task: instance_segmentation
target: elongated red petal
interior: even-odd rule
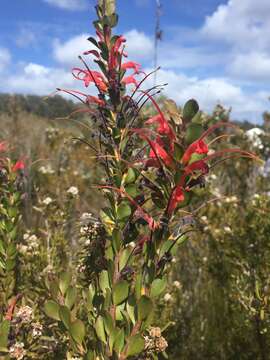
[[[190,160],[191,156],[195,153],[200,154],[207,154],[209,150],[207,144],[202,140],[196,140],[196,141],[189,145],[183,156],[181,161],[183,164],[187,164]]]
[[[173,191],[170,199],[168,209],[167,211],[169,215],[171,215],[180,202],[184,201],[184,193],[183,189],[181,185],[178,185]]]

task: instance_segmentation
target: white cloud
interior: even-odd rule
[[[228,69],[231,75],[238,78],[248,79],[251,81],[261,81],[265,82],[270,80],[270,57],[267,53],[257,52],[252,51],[249,53],[237,54],[234,58],[229,64]]]
[[[81,34],[74,37],[63,43],[61,43],[57,38],[54,42],[53,47],[53,55],[56,60],[61,64],[66,65],[71,67],[78,63],[78,55],[82,55],[83,52],[92,48],[93,48],[93,45],[86,39],[90,36],[86,34]]]
[[[9,64],[11,59],[11,55],[8,49],[0,47],[0,72],[2,72]]]
[[[218,6],[217,10],[212,15],[207,17],[204,25],[202,29],[202,33],[210,38],[226,42],[238,47],[238,49],[250,49],[252,44],[261,49],[270,48],[267,34],[269,33],[270,27],[269,19],[270,5],[270,0],[230,0],[227,4]]]
[[[152,40],[145,34],[135,29],[134,29],[125,33],[124,35],[127,40],[127,52],[130,59],[137,61],[144,61],[151,60],[153,56],[154,49],[154,45]]]
[[[88,4],[87,0],[42,0],[44,1],[51,5],[64,9],[69,10],[77,10],[77,11],[85,9],[89,6],[89,2]]]
[[[237,119],[246,119],[257,122],[261,120],[261,114],[269,106],[268,95],[266,92],[255,92],[250,94],[245,91],[241,87],[234,84],[228,79],[215,77],[202,79],[195,77],[189,77],[184,74],[180,74],[170,70],[159,70],[157,78],[158,83],[168,83],[168,86],[165,88],[164,93],[176,101],[177,103],[182,104],[191,98],[195,98],[199,103],[202,110],[211,112],[216,104],[220,103],[228,108],[232,106],[232,115]]]
[[[52,68],[43,66],[39,64],[30,63],[19,69],[18,73],[7,75],[4,81],[0,86],[3,87],[2,91],[5,91],[19,93],[25,93],[41,95],[47,95],[51,93],[58,87],[69,87],[75,84],[71,74],[62,69],[58,68]]]
[[[90,35],[85,33],[73,37],[67,41],[62,43],[58,39],[54,40],[53,47],[53,55],[56,61],[61,64],[71,67],[78,63],[78,55],[82,55],[83,52],[87,50],[94,49],[94,47],[87,39]],[[124,34],[124,36],[127,40],[127,45],[126,50],[128,54],[129,59],[136,61],[148,61],[152,59],[154,46],[150,38],[142,32],[133,29]]]

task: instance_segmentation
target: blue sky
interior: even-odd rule
[[[198,98],[202,109],[209,111],[219,102],[228,107],[232,106],[234,118],[251,120],[255,122],[261,122],[261,113],[269,108],[270,88],[269,84],[270,76],[270,0],[160,0],[163,6],[161,25],[164,34],[159,46],[159,54],[158,61],[162,68],[158,76],[160,82],[170,82],[165,93],[181,104],[191,97]],[[93,8],[96,0],[13,0],[2,3],[0,18],[0,72],[1,76],[0,91],[30,93],[44,95],[52,92],[57,86],[70,88],[74,88],[74,81],[69,73],[72,66],[77,64],[77,55],[89,47],[85,37],[93,33],[91,23],[95,16]],[[120,21],[117,31],[127,37],[127,47],[130,59],[140,62],[147,71],[153,67],[153,35],[155,23],[155,0],[118,0],[118,9]]]

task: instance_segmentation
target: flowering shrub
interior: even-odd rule
[[[125,37],[111,34],[119,19],[116,14],[104,6],[96,6],[98,20],[94,22],[97,37],[88,39],[94,48],[85,51],[84,56],[92,56],[100,71],[91,69],[84,58],[80,56],[83,68],[75,67],[72,73],[85,87],[94,86],[98,92],[96,96],[77,90],[57,89],[78,98],[86,106],[76,112],[89,113],[94,140],[79,139],[88,145],[102,168],[104,180],[93,186],[102,192],[107,204],[101,211],[99,216],[86,216],[82,232],[85,242],[82,259],[78,265],[79,276],[77,285],[68,270],[47,282],[52,299],[45,303],[45,312],[51,318],[61,323],[61,329],[65,329],[68,336],[69,357],[76,356],[86,359],[105,359],[150,358],[157,359],[158,353],[166,351],[167,343],[160,331],[153,327],[155,301],[166,289],[167,277],[173,255],[178,245],[186,239],[201,197],[199,188],[204,187],[206,177],[212,168],[224,159],[237,157],[256,158],[251,153],[234,147],[217,150],[212,145],[224,135],[210,139],[217,129],[234,127],[228,122],[218,122],[205,130],[197,102],[191,99],[186,103],[180,116],[163,112],[154,97],[160,90],[159,85],[142,91],[145,80],[152,74],[144,74],[140,65],[132,61],[126,61]],[[145,103],[151,103],[156,111],[155,115],[146,120],[140,114]],[[77,196],[77,189],[72,187],[67,191],[72,196]],[[167,293],[163,301],[171,301]]]

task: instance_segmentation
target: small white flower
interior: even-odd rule
[[[209,176],[211,180],[216,180],[217,178],[218,177],[214,174],[212,174]]]
[[[202,259],[204,263],[206,263],[208,259],[207,257],[203,257]]]
[[[229,226],[225,226],[224,229],[225,233],[232,233],[232,231],[230,227]]]
[[[47,197],[42,201],[43,204],[47,206],[52,203],[53,200],[51,199],[53,198]]]
[[[178,289],[182,288],[181,287],[181,283],[180,282],[176,280],[176,281],[173,282],[174,287],[176,287]]]
[[[30,234],[29,233],[25,233],[23,236],[23,239],[26,240],[30,237]]]
[[[18,343],[17,341],[13,346],[10,347],[9,352],[12,358],[15,358],[17,360],[21,360],[25,357],[26,353],[26,352],[24,348],[24,343],[22,342]]]
[[[253,199],[260,199],[260,195],[256,193],[253,195]]]
[[[135,242],[130,242],[129,245],[131,248],[135,248],[136,245]]]
[[[172,295],[168,293],[167,292],[164,296],[164,301],[167,302],[171,301],[172,299]]]
[[[33,309],[31,307],[27,306],[21,306],[16,313],[16,317],[21,319],[20,320],[24,323],[28,323],[31,322],[33,315]]]
[[[82,214],[80,218],[83,222],[85,220],[89,220],[94,216],[90,213],[86,213],[86,212]]]
[[[175,257],[173,257],[171,261],[172,263],[176,263],[177,261]]]
[[[73,186],[71,186],[67,191],[67,193],[72,195],[73,196],[77,196],[79,193],[79,191],[77,187]]]
[[[88,226],[82,226],[80,229],[80,234],[84,236],[85,235],[87,234],[88,230]]]
[[[37,240],[37,236],[33,234],[33,235],[30,236],[28,240],[30,241],[28,242],[36,242]]]
[[[208,219],[207,216],[202,216],[201,219],[203,222],[207,222]]]
[[[25,254],[28,252],[28,246],[24,245],[20,245],[22,244],[18,245],[18,251],[22,254],[24,255]]]

